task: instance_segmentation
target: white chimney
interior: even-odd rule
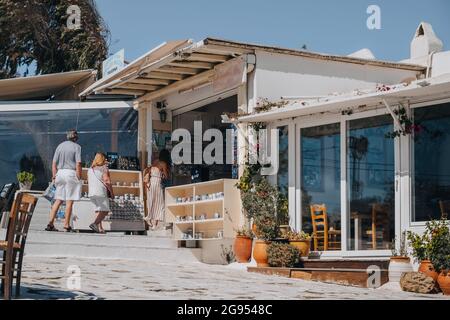
[[[411,59],[427,56],[433,52],[438,52],[442,51],[443,47],[443,43],[436,35],[433,30],[432,26],[428,23],[422,22],[417,29],[417,30],[411,44]]]

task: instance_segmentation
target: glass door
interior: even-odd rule
[[[389,115],[378,116],[347,121],[347,189],[349,228],[348,250],[389,250],[392,242],[395,238],[395,175],[394,139],[386,137],[388,133],[393,131],[393,118]]]
[[[314,127],[304,128],[300,129],[300,180],[302,219],[302,230],[313,235],[313,231],[317,231],[317,240],[313,241],[313,251],[341,250],[341,200],[340,183],[341,169],[340,160],[341,148],[340,123],[322,125]],[[316,212],[313,208],[317,208],[322,210]]]

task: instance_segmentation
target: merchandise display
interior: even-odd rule
[[[110,199],[110,213],[105,219],[103,224],[106,231],[118,231],[122,232],[133,231],[145,231],[145,225],[144,221],[145,211],[145,206],[143,194],[142,174],[140,171],[118,170],[114,170],[110,169],[110,173],[113,190],[115,195],[114,199]],[[83,169],[82,176],[82,201],[74,205],[74,214],[76,218],[74,221],[74,229],[81,230],[90,230],[89,226],[92,221],[95,214],[93,205],[88,196],[87,169]],[[108,158],[113,158],[110,154]]]
[[[241,223],[241,215],[240,192],[235,186],[238,180],[226,179],[211,181],[194,184],[171,187],[166,189],[166,221],[174,223],[174,230],[173,235],[176,240],[184,241],[189,240],[209,241],[229,239],[235,237],[235,231]]]

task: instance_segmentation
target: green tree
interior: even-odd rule
[[[0,78],[7,78],[16,77],[19,68],[25,67],[28,73],[29,67],[33,64],[36,74],[46,74],[93,68],[100,69],[102,61],[107,57],[110,32],[98,12],[95,2],[91,0],[0,0]],[[67,28],[68,15],[67,10],[70,5],[78,5],[81,13],[81,28],[74,30]]]

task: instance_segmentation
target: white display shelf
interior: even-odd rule
[[[194,223],[196,224],[200,224],[217,223],[222,223],[224,222],[224,218],[220,218],[218,219],[211,219],[199,220],[195,220]]]
[[[167,188],[165,192],[166,210],[166,222],[174,224],[173,238],[178,241],[208,241],[230,239],[235,238],[235,230],[239,228],[243,223],[244,219],[242,214],[240,192],[236,187],[237,180],[229,179],[223,179],[212,181]],[[206,195],[210,195],[223,194],[220,198],[183,202],[175,202],[180,198],[198,198]],[[200,239],[183,239],[183,235],[187,233],[192,234],[202,233],[205,236]],[[192,217],[191,221],[178,221],[176,217]],[[223,232],[223,238],[214,237],[220,232]],[[220,219],[213,218],[216,213],[220,214]],[[205,215],[206,219],[196,219],[194,218]]]

